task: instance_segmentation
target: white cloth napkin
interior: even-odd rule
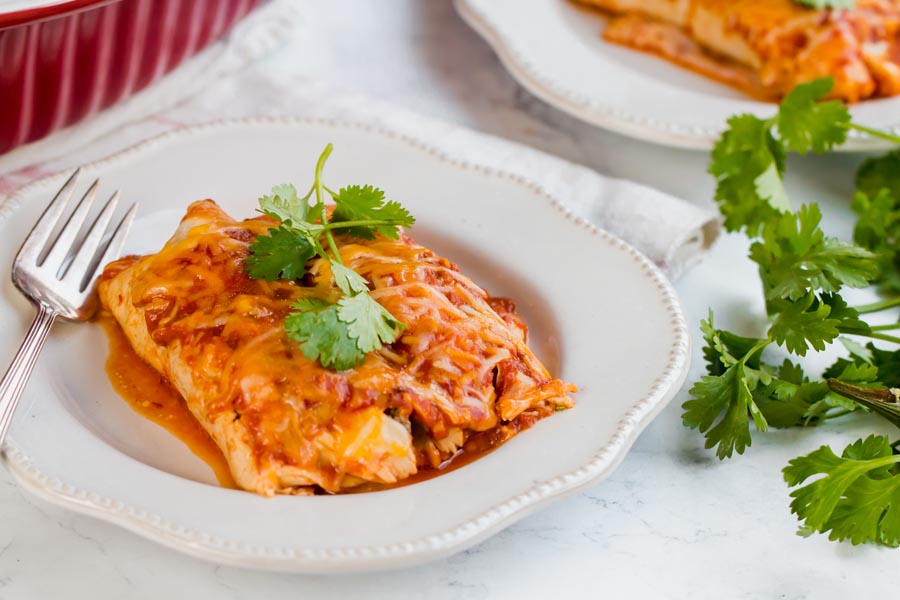
[[[512,173],[538,184],[577,215],[631,243],[674,278],[701,257],[719,233],[717,216],[669,195],[635,183],[605,177],[593,171],[527,147],[393,107],[369,97],[340,90],[320,81],[312,81],[269,69],[264,61],[253,62],[284,34],[293,16],[289,2],[273,2],[235,32],[225,51],[212,49],[228,59],[211,68],[208,56],[202,72],[188,64],[172,77],[185,80],[184,70],[195,78],[191,91],[201,90],[172,107],[160,109],[177,101],[177,93],[151,90],[100,116],[0,158],[0,208],[5,195],[37,177],[96,160],[164,131],[224,118],[267,115],[316,117],[373,125],[411,137],[454,158]],[[262,48],[256,40],[267,40]]]

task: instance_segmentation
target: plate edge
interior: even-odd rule
[[[105,168],[137,154],[180,139],[215,130],[247,128],[261,125],[304,126],[327,126],[344,129],[352,129],[402,142],[456,168],[472,171],[511,182],[547,201],[576,226],[583,227],[615,250],[625,252],[654,284],[669,317],[674,339],[665,367],[644,396],[633,404],[616,425],[616,430],[606,445],[599,449],[585,465],[546,481],[538,482],[525,492],[498,504],[462,523],[419,539],[382,545],[322,549],[264,546],[219,538],[165,519],[144,509],[82,489],[42,473],[22,449],[9,442],[3,448],[2,457],[11,472],[28,490],[57,505],[116,524],[166,546],[215,562],[266,569],[308,573],[364,571],[386,569],[432,560],[467,547],[523,517],[552,499],[568,494],[608,476],[623,458],[640,432],[679,390],[687,375],[691,342],[686,320],[675,291],[659,268],[641,253],[619,238],[575,215],[541,186],[524,177],[461,160],[420,139],[379,127],[341,120],[297,117],[256,117],[220,120],[167,132],[85,165],[85,169]],[[55,189],[68,174],[69,170],[33,181],[19,189],[0,204],[0,225],[21,205],[22,198],[43,188]]]
[[[701,151],[711,150],[725,129],[724,125],[717,128],[699,126],[687,127],[635,114],[609,106],[592,98],[585,97],[556,83],[551,76],[538,70],[524,56],[509,37],[501,33],[502,29],[481,10],[477,4],[478,0],[453,0],[454,7],[463,20],[486,41],[515,80],[530,92],[547,103],[583,121],[619,134],[646,142],[673,148]],[[889,143],[856,131],[849,131],[847,141],[834,149],[839,152],[856,153],[885,150],[895,147]],[[900,135],[900,122],[881,127],[894,134]]]

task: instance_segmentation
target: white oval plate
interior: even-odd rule
[[[568,0],[454,0],[458,12],[491,45],[514,78],[533,94],[557,108],[587,122],[628,136],[663,145],[695,149],[710,149],[723,131],[727,118],[734,114],[747,113],[769,118],[775,111],[775,105],[753,100],[738,91],[656,57],[603,41],[601,35],[606,21],[601,14],[577,7]],[[900,134],[900,97],[864,101],[850,108],[855,122]],[[885,142],[852,132],[842,150],[857,151],[880,149],[889,146]]]
[[[258,196],[280,181],[307,185],[318,153],[330,141],[336,146],[326,172],[333,186],[364,182],[379,185],[416,215],[415,239],[448,257],[492,293],[516,299],[531,330],[530,345],[553,373],[580,386],[575,409],[553,415],[473,464],[428,481],[389,491],[357,495],[265,498],[216,486],[210,469],[167,432],[133,412],[112,390],[104,370],[107,351],[104,332],[95,324],[59,324],[51,335],[12,426],[4,460],[23,487],[56,504],[109,521],[178,550],[217,562],[271,570],[326,573],[387,569],[436,559],[474,544],[551,501],[610,475],[640,432],[683,384],[689,357],[689,336],[675,292],[656,267],[625,243],[570,216],[553,199],[528,182],[456,160],[414,140],[365,127],[328,122],[266,119],[219,123],[169,134],[85,167],[87,178],[102,177],[102,191],[121,190],[125,201],[142,203],[126,252],[156,252],[172,232],[189,202],[211,196],[236,217],[252,216]],[[0,265],[11,265],[15,247],[67,175],[62,173],[28,186],[12,197],[2,212]],[[9,359],[33,312],[4,277],[6,301],[0,307],[0,360]]]

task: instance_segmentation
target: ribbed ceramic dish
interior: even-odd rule
[[[258,4],[257,0],[0,0],[0,154],[81,120],[141,90],[223,35]]]
[[[663,145],[694,149],[710,149],[721,134],[729,117],[741,113],[751,113],[768,119],[775,111],[775,104],[755,101],[738,91],[653,56],[606,42],[601,37],[606,19],[598,12],[579,8],[569,0],[454,0],[458,12],[493,48],[512,76],[526,89],[549,104],[586,122],[635,138]],[[900,134],[900,97],[864,101],[850,108],[855,122]],[[840,151],[864,151],[885,148],[886,143],[853,131]]]
[[[553,374],[579,385],[575,408],[549,417],[477,461],[439,477],[390,491],[338,496],[264,498],[216,486],[211,470],[164,430],[134,413],[112,390],[104,370],[107,343],[100,326],[60,324],[51,335],[15,419],[4,454],[6,464],[24,488],[53,503],[114,523],[177,550],[221,563],[271,570],[319,573],[369,571],[407,566],[439,558],[471,546],[550,502],[603,479],[619,464],[640,432],[681,387],[688,366],[690,339],[676,293],[657,268],[628,244],[568,214],[556,200],[526,180],[455,159],[420,141],[366,127],[323,121],[270,119],[236,121],[177,131],[85,167],[84,179],[100,176],[104,190],[120,189],[126,204],[139,200],[142,207],[126,252],[156,252],[173,232],[189,201],[212,197],[234,216],[252,216],[258,196],[277,182],[309,183],[317,155],[329,141],[334,144],[327,177],[336,187],[356,182],[377,184],[410,209],[418,220],[411,233],[420,242],[451,259],[491,293],[515,299],[530,330],[529,344]],[[18,241],[68,174],[62,173],[27,186],[0,209],[0,268],[9,268]],[[9,359],[32,315],[32,309],[5,278],[0,313],[0,364]]]

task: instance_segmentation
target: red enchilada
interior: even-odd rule
[[[328,260],[313,258],[302,280],[265,280],[248,277],[245,264],[251,242],[274,225],[268,216],[236,222],[210,200],[191,204],[177,231],[158,254],[122,259],[108,266],[98,289],[103,303],[122,328],[135,352],[183,397],[188,409],[224,454],[237,486],[264,495],[346,491],[364,484],[394,484],[424,470],[435,469],[467,448],[493,447],[555,411],[573,406],[574,386],[552,377],[526,345],[526,328],[510,301],[491,297],[450,263],[402,234],[396,240],[377,235],[372,240],[336,235],[337,247],[344,264],[363,276],[371,288],[371,296],[405,326],[396,341],[368,354],[354,369],[332,371],[305,357],[285,334],[284,321],[293,303],[302,298],[332,300],[337,293]]]

